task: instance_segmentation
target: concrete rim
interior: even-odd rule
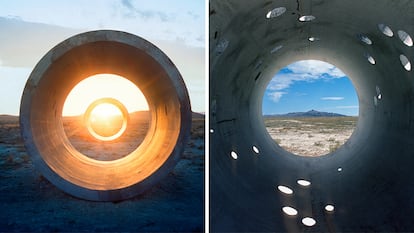
[[[151,187],[169,173],[178,161],[190,134],[191,124],[191,107],[186,87],[178,70],[166,55],[151,43],[135,35],[119,31],[99,30],[76,35],[62,42],[49,51],[39,62],[32,72],[27,82],[21,99],[20,118],[21,131],[26,148],[36,167],[48,180],[67,193],[80,198],[97,201],[113,201],[126,199],[139,194]],[[139,147],[128,155],[115,161],[97,161],[82,155],[71,145],[64,132],[62,124],[62,108],[67,95],[76,84],[86,78],[99,73],[107,73],[119,75],[129,80],[139,87],[147,100],[151,116],[151,123],[146,137]]]

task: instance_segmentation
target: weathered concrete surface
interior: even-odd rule
[[[187,90],[180,74],[174,65],[163,52],[147,41],[134,35],[117,31],[101,30],[76,35],[62,42],[46,54],[35,67],[26,84],[21,101],[20,118],[21,129],[26,148],[36,166],[48,180],[69,194],[89,200],[110,201],[126,199],[141,193],[152,186],[169,173],[178,161],[190,133],[191,125],[191,109]],[[99,161],[91,159],[77,151],[69,142],[64,132],[62,122],[62,109],[66,96],[76,84],[92,75],[101,73],[111,73],[127,78],[140,88],[147,100],[151,114],[151,123],[146,137],[137,149],[121,159],[110,161]]]
[[[414,63],[414,48],[406,45],[399,39],[398,31],[402,30],[414,37],[414,2],[406,0],[398,1],[360,1],[324,0],[294,1],[287,0],[269,1],[221,1],[215,0],[210,2],[210,127],[214,132],[210,134],[210,226],[212,231],[263,231],[280,232],[317,231],[321,232],[350,231],[414,231],[414,175],[413,171],[414,156],[414,72],[403,69],[399,54],[403,54]],[[346,73],[352,81],[359,97],[359,120],[355,131],[347,143],[333,154],[315,158],[306,158],[292,155],[275,144],[266,131],[262,118],[262,98],[267,84],[278,70],[296,60],[316,59],[332,63]],[[286,12],[279,17],[267,19],[266,14],[276,7],[286,7]],[[379,30],[378,24],[387,24],[395,34],[389,38]],[[281,211],[283,206],[293,206],[299,213],[295,216],[288,216]],[[309,228],[301,223],[303,217],[313,217],[317,224]],[[276,188],[280,185],[286,185],[294,191],[291,195],[283,194]],[[314,15],[316,19],[309,22],[301,22],[297,19],[303,15]],[[305,179],[311,182],[311,186],[303,187],[297,184],[297,179]],[[328,212],[323,209],[328,204],[334,204],[335,212]],[[367,44],[360,40],[362,34],[370,38],[372,45]],[[367,53],[375,59],[375,66],[367,60]],[[230,155],[232,151],[237,152],[237,160]],[[253,145],[260,151],[258,155],[253,150]],[[309,41],[310,36],[318,39],[313,42]]]

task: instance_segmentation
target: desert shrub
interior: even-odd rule
[[[322,147],[323,145],[323,143],[318,141],[319,142],[315,142],[314,145],[314,146],[318,146]]]

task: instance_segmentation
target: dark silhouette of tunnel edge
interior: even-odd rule
[[[96,201],[113,201],[126,199],[137,195],[148,189],[158,182],[170,172],[178,161],[190,134],[191,124],[191,107],[186,87],[182,78],[176,67],[162,51],[149,42],[135,35],[124,32],[108,30],[99,30],[76,35],[62,42],[49,51],[39,62],[30,75],[22,95],[20,111],[20,127],[25,146],[37,169],[51,182],[64,191],[79,198]],[[121,159],[113,161],[97,161],[84,156],[71,145],[65,134],[62,123],[62,108],[67,95],[77,83],[93,75],[101,73],[116,74],[129,80],[139,87],[147,100],[151,117],[151,122],[146,137],[137,149]]]

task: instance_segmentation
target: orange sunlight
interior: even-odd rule
[[[128,112],[145,111],[149,109],[147,101],[139,88],[130,81],[120,76],[111,74],[99,74],[90,77],[77,84],[72,90],[67,97],[64,105],[62,115],[65,116],[70,116],[83,115],[90,104],[98,99],[108,97],[114,98],[118,100],[127,108]],[[97,114],[104,116],[104,115],[108,116],[114,114],[119,111],[113,104],[112,107],[104,107],[100,108],[96,107]]]

